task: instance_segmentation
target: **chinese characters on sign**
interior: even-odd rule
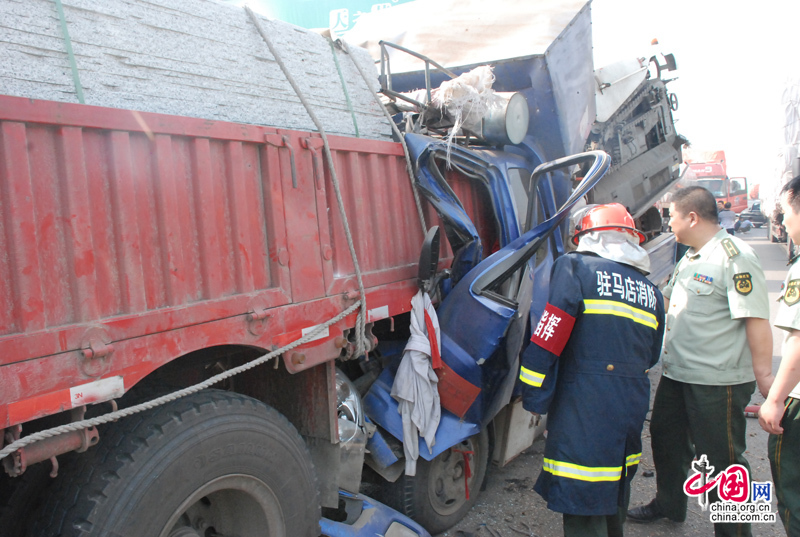
[[[329,27],[336,32],[345,32],[349,27],[349,10],[346,8],[341,9],[331,10],[329,13]]]
[[[329,12],[329,26],[334,32],[339,33],[349,30],[357,21],[359,17],[365,13],[357,9],[353,14],[352,20],[351,22],[350,11],[347,7],[341,9],[334,9]],[[376,12],[391,7],[393,3],[378,3],[370,6],[370,12]]]

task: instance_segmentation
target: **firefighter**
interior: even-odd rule
[[[552,267],[548,302],[523,357],[520,378],[524,384],[523,406],[534,414],[548,414],[548,429],[543,468],[534,488],[547,502],[549,509],[563,514],[565,536],[622,536],[631,483],[641,457],[641,434],[650,399],[649,369],[658,361],[664,332],[664,311],[662,294],[645,276],[649,271],[649,255],[640,245],[646,238],[635,228],[633,218],[622,205],[615,203],[591,207],[582,218],[573,240],[578,249],[559,258]]]

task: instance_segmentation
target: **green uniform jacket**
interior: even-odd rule
[[[769,305],[765,277],[757,255],[747,243],[721,230],[697,252],[691,248],[679,262],[672,278],[662,294],[670,300],[667,312],[667,330],[662,358],[665,377],[685,383],[711,385],[732,385],[754,381],[752,358],[746,337],[745,318],[769,319]]]

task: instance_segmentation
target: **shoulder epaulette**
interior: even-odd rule
[[[731,258],[739,254],[741,252],[730,238],[726,238],[721,241],[723,249],[724,247],[725,252],[729,258]]]

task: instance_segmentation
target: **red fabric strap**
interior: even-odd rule
[[[467,451],[454,448],[451,451],[462,454],[464,463],[464,474],[465,490],[466,500],[470,500],[469,485],[468,479],[472,476],[470,461],[470,455],[474,455],[474,451]]]
[[[552,304],[548,303],[543,313],[531,339],[532,342],[549,351],[559,357],[568,341],[575,323],[575,318],[565,312]]]
[[[437,386],[440,397],[440,402],[442,407],[451,412],[460,418],[463,418],[478,396],[481,392],[481,388],[474,385],[462,377],[451,368],[444,361],[442,368],[435,371],[439,381]]]
[[[443,364],[438,346],[435,328],[431,318],[427,310],[424,310],[424,318],[430,343],[431,349],[431,360],[433,369],[442,369]]]

